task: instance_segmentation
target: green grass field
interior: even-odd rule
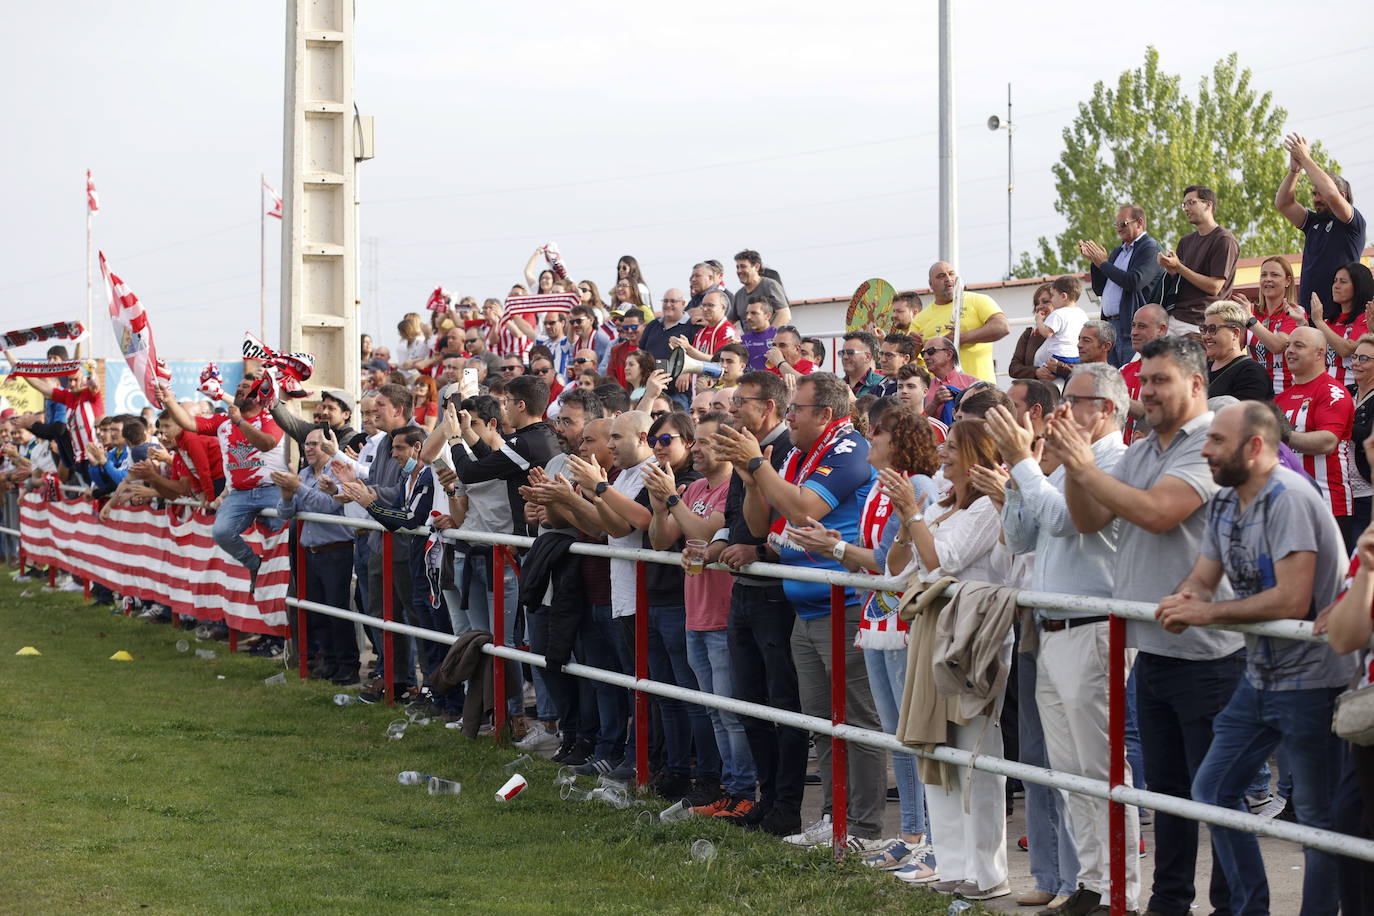
[[[540,759],[528,773],[529,788],[509,804],[493,798],[515,753],[438,726],[412,727],[399,742],[384,738],[386,724],[401,713],[383,706],[334,706],[332,686],[290,678],[285,686],[263,685],[281,664],[228,653],[225,644],[211,644],[219,657],[205,661],[173,647],[180,634],[88,606],[78,594],[52,594],[0,575],[0,734],[0,831],[5,857],[0,872],[0,910],[7,912],[99,911],[407,912],[538,913],[944,913],[949,901],[820,852],[797,852],[776,841],[702,819],[668,826],[640,826],[635,811],[559,800],[554,765]],[[460,797],[437,797],[397,784],[396,773],[409,768],[463,782]],[[690,843],[703,836],[715,842],[718,855],[705,865],[691,862]],[[132,653],[132,663],[108,660],[120,648]],[[37,647],[41,657],[15,656],[26,645]]]

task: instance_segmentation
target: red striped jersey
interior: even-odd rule
[[[1249,352],[1252,358],[1265,367],[1270,373],[1275,394],[1279,393],[1292,383],[1292,377],[1282,352],[1272,352],[1251,332],[1250,337]],[[1297,326],[1296,320],[1283,309],[1273,314],[1261,316],[1257,315],[1260,324],[1273,334],[1290,334]]]
[[[1336,451],[1327,455],[1302,455],[1304,470],[1315,479],[1336,517],[1351,516],[1353,507],[1349,475],[1349,469],[1353,464],[1350,454],[1354,407],[1353,400],[1346,389],[1334,381],[1330,375],[1323,373],[1305,384],[1292,384],[1275,398],[1275,402],[1288,418],[1296,432],[1331,431],[1339,440]]]

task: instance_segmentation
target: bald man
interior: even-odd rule
[[[1141,362],[1140,353],[1145,344],[1152,340],[1165,336],[1168,332],[1168,314],[1162,307],[1156,304],[1147,304],[1136,311],[1132,318],[1130,341],[1135,354],[1131,361],[1122,366],[1120,371],[1126,383],[1130,398],[1129,417],[1123,431],[1124,442],[1129,445],[1135,437],[1149,430],[1144,407],[1139,399],[1141,384],[1140,378]]]
[[[995,301],[988,296],[977,293],[964,292],[960,325],[960,365],[966,374],[997,384],[993,358],[993,343],[1009,335],[1007,318]],[[912,318],[910,335],[916,340],[918,350],[924,350],[925,342],[941,335],[953,340],[953,321],[954,295],[959,279],[954,267],[946,261],[932,264],[929,271],[929,282],[934,301]]]

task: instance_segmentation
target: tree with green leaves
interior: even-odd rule
[[[1210,78],[1201,78],[1196,101],[1180,91],[1181,77],[1160,71],[1158,50],[1148,47],[1143,68],[1121,73],[1115,91],[1098,82],[1089,101],[1079,104],[1077,117],[1063,133],[1065,148],[1054,168],[1057,196],[1055,208],[1066,220],[1067,228],[1052,240],[1040,237],[1035,254],[1022,253],[1016,276],[1050,275],[1085,270],[1088,266],[1076,247],[1079,239],[1097,240],[1112,248],[1113,223],[1118,207],[1131,203],[1146,210],[1148,231],[1167,249],[1192,230],[1180,208],[1184,187],[1195,184],[1213,188],[1218,193],[1217,220],[1237,237],[1242,258],[1301,250],[1301,238],[1274,206],[1275,192],[1286,173],[1289,158],[1281,143],[1287,111],[1272,104],[1272,92],[1259,93],[1253,86],[1251,70],[1239,68],[1235,52],[1215,64]],[[1338,168],[1316,145],[1312,157],[1330,173]]]

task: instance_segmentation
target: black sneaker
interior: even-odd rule
[[[332,684],[340,686],[353,686],[360,683],[358,669],[355,667],[350,669],[336,669],[334,676],[330,679]]]
[[[322,664],[309,669],[308,679],[315,680],[332,680],[337,674],[339,670],[336,665]]]
[[[589,776],[598,778],[607,775],[617,769],[622,759],[614,759],[596,758],[576,767],[574,771],[578,776]]]
[[[574,734],[569,733],[564,735],[558,749],[551,759],[555,763],[564,764],[566,759],[576,747],[578,742]]]
[[[688,806],[694,808],[709,806],[724,797],[725,793],[718,781],[698,778],[693,787],[686,797]]]
[[[1086,916],[1097,909],[1101,903],[1101,896],[1098,892],[1092,891],[1080,884],[1076,891],[1067,898],[1065,902],[1056,907],[1047,908],[1039,911],[1036,916],[1044,916],[1048,914],[1055,916]]]
[[[578,739],[571,750],[560,763],[566,766],[581,766],[590,760],[594,751],[594,743],[585,739]]]
[[[799,833],[801,829],[801,821],[799,813],[786,812],[775,806],[758,821],[757,826],[749,829],[757,829],[777,837],[784,837]]]
[[[760,803],[747,805],[732,806],[730,812],[717,815],[718,819],[728,824],[747,829],[757,829],[763,819],[771,809]]]

